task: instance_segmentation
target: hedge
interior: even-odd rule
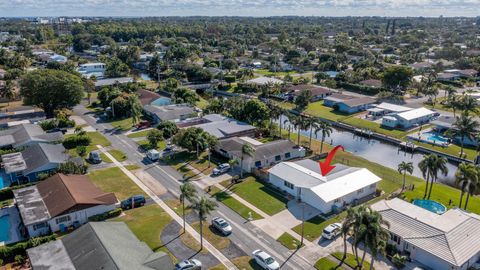
[[[78,146],[88,146],[91,142],[91,138],[85,135],[82,136],[77,135],[69,137],[68,137],[63,141],[63,145],[66,149],[70,149],[74,148]]]
[[[55,240],[57,238],[53,235],[47,235],[49,236],[38,237],[32,238],[27,241],[17,243],[12,245],[0,247],[0,260],[3,260],[5,262],[13,262],[16,256],[20,255],[25,256],[27,255],[26,250],[30,248],[35,247],[48,242]]]
[[[0,201],[2,201],[15,198],[14,197],[13,190],[14,190],[30,186],[37,184],[35,183],[28,183],[26,184],[13,186],[7,187],[3,189],[0,190]]]
[[[122,212],[122,210],[121,208],[117,208],[115,209],[105,213],[96,215],[89,217],[89,221],[103,221],[107,219],[119,216]]]
[[[381,91],[382,91],[386,90],[382,88],[375,88],[363,85],[350,83],[342,81],[337,81],[337,87],[340,87],[353,92],[358,92],[364,94],[373,95],[377,94]]]

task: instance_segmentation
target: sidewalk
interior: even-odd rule
[[[169,207],[148,187],[136,176],[131,172],[127,169],[109,153],[101,145],[97,145],[97,148],[109,158],[110,158],[115,165],[122,170],[123,173],[127,176],[145,192],[149,196],[168,214],[179,224],[182,225],[184,220],[179,216]],[[238,269],[233,263],[211,244],[205,239],[203,239],[204,245],[208,251],[220,261],[224,265],[229,269]],[[200,236],[198,232],[192,227],[187,223],[186,226],[186,231],[200,243]]]

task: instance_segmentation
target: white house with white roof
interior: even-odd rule
[[[457,208],[451,209],[440,215],[400,199],[396,198],[391,200],[382,200],[372,205],[372,209],[380,213],[384,220],[388,221],[390,225],[387,229],[391,232],[390,244],[395,244],[399,252],[409,257],[413,262],[417,262],[431,269],[440,270],[447,270],[468,269],[480,259],[480,216],[466,212]]]
[[[423,107],[414,109],[398,113],[385,116],[382,119],[382,125],[393,128],[397,128],[398,127],[404,129],[408,129],[418,125],[427,124],[436,114],[436,113],[426,108]]]
[[[377,184],[381,179],[366,168],[361,168],[351,167],[340,164],[336,164],[334,169],[326,176],[322,176],[320,169],[319,163],[309,159],[292,162],[282,162],[269,169],[269,182],[273,185],[294,197],[316,208],[323,213],[327,213],[339,210],[346,206],[360,202],[362,199],[375,195]]]

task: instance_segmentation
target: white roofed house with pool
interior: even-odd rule
[[[292,162],[282,162],[269,169],[269,182],[279,189],[287,193],[296,199],[309,204],[323,213],[337,212],[348,206],[359,204],[375,196],[377,187],[377,183],[381,181],[380,178],[365,168],[350,167],[342,164],[336,164],[334,169],[326,176],[322,176],[318,162],[308,159]]]
[[[434,117],[439,114],[426,108],[421,107],[421,108],[414,109],[384,116],[382,120],[382,125],[387,127],[394,128],[408,129],[425,124],[431,121]]]

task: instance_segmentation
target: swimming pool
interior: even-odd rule
[[[166,97],[162,97],[157,99],[152,102],[151,101],[151,105],[161,106],[170,105],[171,103],[171,99]]]
[[[6,187],[2,174],[0,174],[0,189],[4,189],[2,188]]]
[[[8,240],[9,240],[10,236],[9,235],[10,230],[9,215],[4,215],[0,217],[0,242],[4,242]]]
[[[427,132],[422,134],[426,139],[433,142],[448,142],[448,138],[444,137],[440,134],[433,132]]]
[[[412,203],[429,211],[438,214],[442,214],[446,212],[446,207],[442,204],[432,200],[414,200]]]

